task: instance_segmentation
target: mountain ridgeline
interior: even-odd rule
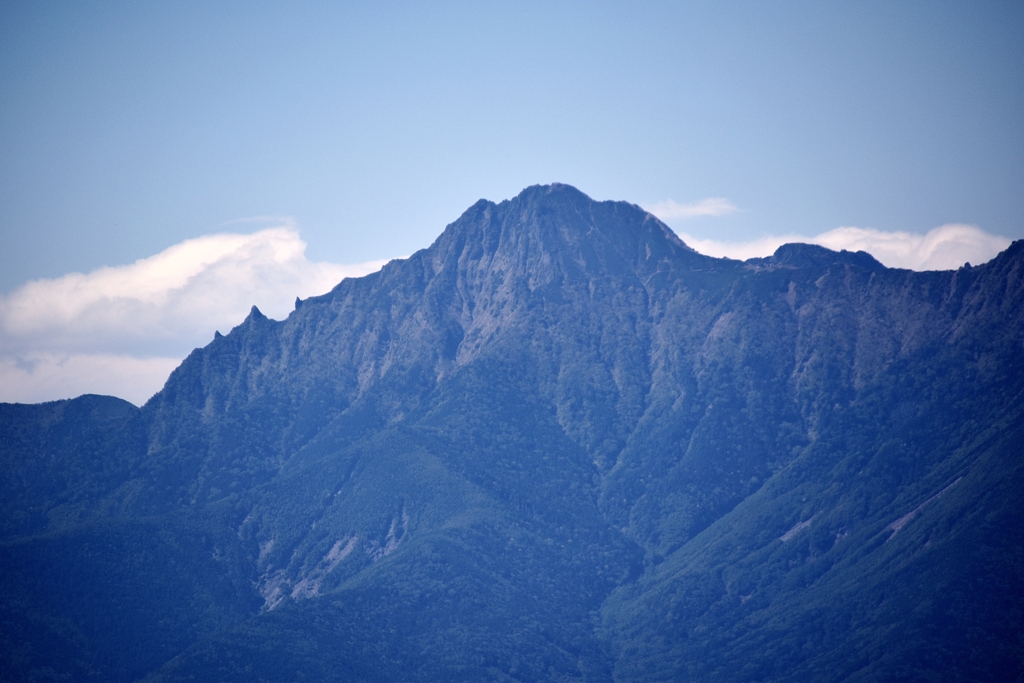
[[[846,681],[1021,680],[1024,665],[1024,241],[984,265],[942,273],[887,269],[869,255],[790,243],[769,257],[741,262],[698,255],[653,216],[626,202],[596,202],[567,185],[532,186],[510,201],[472,205],[429,248],[297,305],[285,321],[269,320],[255,308],[241,325],[191,354],[143,408],[98,395],[39,405],[0,404],[0,679],[94,681]]]

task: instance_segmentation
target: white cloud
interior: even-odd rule
[[[182,361],[180,357],[160,357],[142,358],[129,355],[34,353],[0,357],[0,402],[35,403],[78,396],[87,393],[114,395],[140,406],[162,387],[169,375]]]
[[[727,198],[713,197],[686,204],[680,204],[670,199],[659,202],[644,208],[652,214],[664,221],[675,219],[686,219],[705,216],[721,216],[736,212],[740,209],[732,204]]]
[[[781,245],[795,242],[815,244],[834,250],[866,251],[888,267],[918,270],[946,270],[958,268],[967,262],[977,265],[988,261],[1010,245],[1010,240],[1004,237],[990,234],[973,225],[947,224],[933,229],[923,235],[905,232],[885,232],[870,228],[842,227],[811,237],[792,234],[768,236],[745,242],[725,242],[699,238],[679,232],[681,239],[697,251],[706,255],[744,260],[771,255]]]
[[[681,232],[677,231],[678,235],[686,244],[700,253],[710,256],[745,260],[751,258],[767,256],[773,253],[782,244],[794,242],[810,242],[814,239],[797,235],[767,236],[744,242],[727,242],[700,238]]]
[[[1010,245],[1010,239],[987,233],[976,226],[961,224],[947,224],[933,229],[923,235],[901,232],[888,233],[868,228],[841,227],[818,236],[814,242],[834,250],[867,251],[886,266],[916,270],[947,270],[959,268],[967,261],[977,265],[987,262]]]
[[[381,268],[385,261],[346,265],[306,260],[305,245],[294,228],[286,225],[249,234],[215,234],[189,240],[129,265],[102,268],[87,274],[73,273],[58,278],[31,281],[0,299],[0,401],[32,402],[72,397],[84,393],[110,393],[140,403],[160,389],[168,374],[192,348],[208,343],[217,329],[225,332],[241,322],[255,303],[268,317],[283,318],[292,310],[296,295],[303,298],[327,292],[343,278],[363,275]]]

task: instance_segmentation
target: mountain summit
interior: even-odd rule
[[[0,405],[2,541],[1,676],[4,680],[280,680],[721,681],[1013,680],[1024,674],[1019,576],[1024,575],[1024,468],[1024,242],[981,267],[925,273],[888,269],[866,254],[787,244],[770,257],[743,262],[700,256],[651,214],[624,202],[596,202],[567,185],[532,186],[510,201],[475,203],[428,248],[303,302],[284,321],[269,320],[255,308],[241,325],[190,355],[144,408],[96,395],[36,406]]]

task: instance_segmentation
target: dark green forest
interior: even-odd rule
[[[567,185],[533,186],[511,201],[474,204],[427,249],[301,302],[284,322],[267,319],[255,308],[238,327],[192,353],[142,409],[114,397],[89,396],[38,405],[0,404],[0,680],[9,681],[765,681],[1024,681],[1024,241],[984,265],[940,273],[887,269],[869,255],[791,243],[767,258],[744,262],[700,256],[648,212],[625,202],[596,202]]]

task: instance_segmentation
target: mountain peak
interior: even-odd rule
[[[779,247],[772,256],[765,260],[777,265],[800,268],[809,267],[822,267],[836,262],[859,266],[869,270],[882,269],[886,267],[866,251],[853,252],[845,250],[837,252],[818,245],[802,243],[788,243]]]
[[[579,275],[640,273],[655,268],[658,261],[688,253],[696,254],[677,237],[673,231],[651,214],[628,202],[596,201],[570,185],[554,183],[527,187],[514,198],[497,203],[481,199],[449,226],[428,250],[436,270],[453,267],[483,269],[497,268],[507,275],[516,274],[532,279]]]
[[[1020,680],[1022,671],[1021,538],[1024,424],[1024,242],[981,267],[930,273],[886,270],[868,255],[793,243],[747,264],[695,254],[657,219],[632,203],[595,201],[569,185],[534,185],[506,202],[476,202],[429,248],[302,302],[285,321],[270,321],[254,306],[243,323],[189,356],[141,411],[115,399],[89,397],[38,406],[0,405],[0,525],[4,637],[3,680],[27,680],[40,671],[68,680],[216,680],[249,678],[258,670],[275,680],[483,680],[647,683],[653,680],[790,681],[927,679]]]

